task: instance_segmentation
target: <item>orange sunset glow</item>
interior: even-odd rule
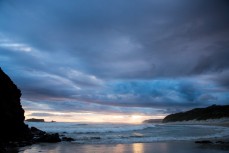
[[[91,112],[78,113],[72,112],[62,113],[64,112],[52,112],[51,111],[50,116],[43,116],[39,117],[46,120],[44,121],[50,122],[48,121],[67,122],[84,122],[103,123],[121,123],[138,124],[142,123],[142,121],[149,119],[159,119],[165,117],[163,116],[151,116],[135,114],[130,115],[122,114],[106,114]],[[33,118],[39,118],[38,116],[34,116],[30,114],[37,113],[44,113],[46,112],[34,111],[26,111],[25,114],[26,119]]]

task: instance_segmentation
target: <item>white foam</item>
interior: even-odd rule
[[[223,131],[223,132],[210,135],[202,136],[192,136],[186,137],[188,136],[180,137],[164,137],[166,136],[158,137],[129,137],[115,136],[111,137],[101,136],[97,138],[99,139],[93,139],[93,137],[77,137],[75,143],[88,144],[109,144],[126,143],[143,143],[158,142],[175,141],[186,141],[203,139],[218,138],[225,136],[228,136],[229,132],[228,129],[227,131]]]
[[[227,123],[229,122],[229,118],[220,118],[218,119],[214,119],[200,120],[193,120],[183,121],[171,122],[166,123],[168,124],[215,124],[228,122]]]
[[[217,138],[225,136],[229,136],[229,128],[227,127],[200,125],[178,124],[174,125],[170,124],[156,124],[158,125],[150,124],[131,125],[123,124],[89,124],[67,123],[29,123],[30,126],[34,126],[42,130],[49,132],[54,132],[63,133],[67,136],[75,138],[75,143],[96,144],[123,143],[152,142],[163,141],[186,140],[192,140],[213,138]]]
[[[74,130],[74,133],[100,133],[115,132],[124,132],[131,131],[142,130],[148,128],[152,128],[156,126],[152,125],[148,124],[149,125],[144,125],[126,126],[128,125],[124,126],[120,126],[108,127],[103,127],[97,126],[99,127],[85,128],[78,128]]]
[[[152,124],[128,125],[129,124],[81,124],[63,123],[32,123],[28,124],[31,126],[35,126],[42,130],[49,132],[56,132],[63,133],[63,132],[80,134],[93,133],[99,133],[116,132],[125,132],[130,131],[143,130],[147,128],[152,128],[156,126]]]

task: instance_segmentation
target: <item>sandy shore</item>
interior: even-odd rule
[[[51,144],[46,143],[38,144],[21,148],[16,151],[15,149],[12,153],[37,153],[41,152],[46,153],[227,153],[229,150],[229,143],[223,144],[199,144],[194,142],[196,141],[170,141],[166,142],[162,142],[144,143],[120,144],[79,144],[72,142],[63,142]],[[202,122],[203,125],[204,124],[216,126],[216,125],[221,126],[228,127],[228,122]],[[216,138],[210,139],[210,141],[215,142],[220,141],[229,142],[229,134],[228,132],[228,136],[221,138]],[[172,124],[186,124],[189,122],[185,122],[177,123],[178,122]],[[195,124],[195,123],[191,122],[188,123],[191,124]],[[200,122],[196,122],[196,124],[201,124]]]
[[[64,142],[53,144],[37,144],[35,145],[22,148],[19,151],[19,153],[37,153],[41,152],[48,153],[224,153],[228,152],[229,148],[229,146],[222,145],[200,144],[195,144],[194,142],[188,141],[174,141],[172,142],[166,142],[144,143],[122,144],[104,144],[96,145],[78,144],[66,142]]]

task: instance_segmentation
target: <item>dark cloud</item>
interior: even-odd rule
[[[23,0],[19,2],[12,0],[1,0],[0,5],[0,55],[1,67],[9,74],[22,90],[23,100],[38,103],[47,100],[44,106],[49,106],[61,111],[72,109],[87,111],[125,112],[126,107],[133,110],[137,106],[139,109],[130,112],[143,112],[144,108],[157,108],[167,113],[192,107],[205,106],[216,103],[221,104],[227,104],[228,91],[229,49],[229,3],[225,0],[214,1],[210,0],[196,0],[192,1],[176,0],[172,1],[150,0],[137,1],[139,0],[114,1],[100,0],[96,1],[70,0],[66,2],[60,0],[36,1]],[[90,103],[93,107],[85,107]],[[33,105],[30,109],[35,109]]]
[[[216,73],[211,76],[211,79],[218,83],[220,85],[226,88],[227,89],[229,89],[229,69],[225,69],[227,70],[223,70]]]
[[[206,49],[211,53],[209,54],[202,55],[202,57],[198,62],[197,66],[194,69],[195,72],[198,73],[215,72],[220,72],[229,69],[229,63],[228,59],[229,55],[228,49],[229,47],[228,42],[223,42],[225,43],[221,43],[217,44],[219,47],[214,46],[214,45]]]
[[[201,1],[190,2],[177,0],[172,2],[149,1],[147,0],[143,2],[135,1],[130,1],[123,2],[119,1],[113,2],[100,1],[100,3],[96,2],[69,1],[68,3],[50,1],[41,3],[33,2],[19,3],[12,1],[5,4],[2,10],[2,27],[6,28],[5,32],[11,33],[14,32],[21,37],[17,38],[28,42],[33,46],[48,52],[47,57],[51,51],[52,54],[58,54],[57,59],[69,59],[67,63],[61,63],[79,69],[80,65],[85,65],[80,70],[89,72],[101,77],[112,78],[151,78],[157,76],[186,75],[195,72],[199,73],[205,71],[207,63],[215,56],[220,57],[221,56],[226,57],[223,52],[218,52],[228,43],[228,19],[227,2]],[[57,66],[58,62],[52,63],[45,61],[44,64]],[[207,69],[211,68],[217,62],[213,62]],[[228,66],[220,64],[218,68]],[[80,61],[79,65],[73,61]],[[41,67],[41,63],[34,68]],[[61,58],[64,53],[66,58]],[[20,18],[17,14],[21,14]],[[188,56],[190,60],[186,60]],[[21,26],[14,26],[19,24]]]

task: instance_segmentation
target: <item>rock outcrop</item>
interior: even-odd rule
[[[163,120],[164,123],[167,122],[186,121],[193,120],[204,120],[211,119],[228,118],[229,116],[229,105],[219,106],[221,105],[213,105],[206,108],[196,108],[186,112],[182,112],[173,114],[166,116]]]
[[[25,119],[24,115],[24,111],[22,107],[20,102],[21,92],[8,76],[3,72],[1,68],[0,69],[0,124],[1,122],[0,131],[0,142],[15,141],[26,140],[31,139],[32,136],[30,130],[27,125],[24,124],[24,119]]]
[[[46,142],[51,143],[60,142],[61,140],[58,133],[50,134],[38,129],[34,127],[31,127],[31,131],[33,135],[33,141],[36,142]]]
[[[32,119],[28,119],[24,121],[31,122],[46,122],[44,121],[46,120],[42,119],[30,118]]]
[[[47,133],[38,129],[34,127],[29,128],[24,122],[25,118],[24,115],[24,111],[22,107],[20,102],[21,92],[9,77],[3,72],[1,68],[0,69],[0,124],[1,122],[0,131],[0,152],[7,152],[6,148],[10,148],[19,147],[41,142],[47,142],[51,143],[56,142],[60,142],[61,140],[58,133]],[[68,140],[63,140],[66,141]]]

